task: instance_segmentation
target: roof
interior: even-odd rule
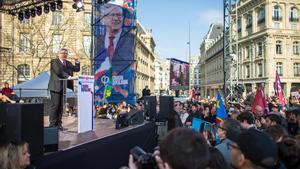
[[[214,39],[218,37],[222,32],[223,34],[223,25],[219,23],[213,23],[212,25],[211,23],[209,30],[207,34],[204,38],[205,39]]]

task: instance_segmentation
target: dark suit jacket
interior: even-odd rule
[[[77,72],[80,71],[80,63],[75,63],[75,65],[74,65],[70,62],[66,60],[66,66],[63,66],[62,62],[57,58],[51,60],[50,77],[49,83],[48,85],[48,89],[51,91],[57,92],[61,92],[63,88],[63,81],[59,79],[66,79],[70,76],[73,76],[73,72]],[[68,80],[67,84],[67,88],[74,89],[73,81],[69,80]]]

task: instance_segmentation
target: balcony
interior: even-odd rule
[[[289,21],[292,22],[299,22],[299,18],[289,18]]]
[[[273,16],[272,19],[274,21],[281,21],[282,19],[282,17],[280,16]]]

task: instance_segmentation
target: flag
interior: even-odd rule
[[[112,66],[109,70],[109,77],[108,81],[105,85],[105,89],[103,98],[107,98],[111,96],[111,92],[113,88],[112,85]]]
[[[216,112],[217,114],[216,119],[216,123],[219,124],[228,116],[224,106],[220,92],[218,90],[217,97],[217,103]]]
[[[275,92],[277,95],[279,103],[283,106],[285,106],[285,101],[282,90],[281,81],[277,71],[276,69],[276,76],[274,88],[275,88]]]
[[[259,106],[263,109],[261,110],[265,110],[266,107],[267,109],[267,104],[264,92],[264,86],[262,85],[261,87],[257,88],[256,94],[252,105],[251,111],[254,112],[256,106]]]

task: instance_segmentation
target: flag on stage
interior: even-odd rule
[[[277,70],[276,71],[276,76],[274,88],[275,88],[275,92],[277,95],[279,103],[283,106],[285,106],[285,99],[283,95],[281,83],[280,77],[279,76]]]
[[[216,119],[216,123],[219,124],[228,116],[224,105],[222,99],[220,92],[218,90],[217,95],[217,103],[216,112],[217,114]]]

